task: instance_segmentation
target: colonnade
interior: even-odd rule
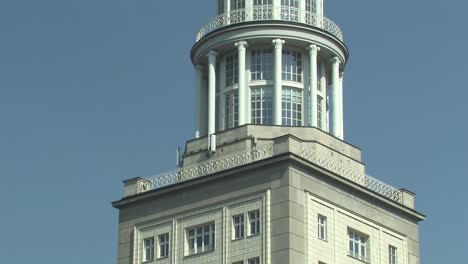
[[[320,49],[317,45],[313,44],[307,48],[309,52],[309,70],[308,74],[310,77],[309,87],[311,92],[309,97],[307,86],[307,82],[305,82],[303,91],[304,105],[304,113],[311,109],[310,113],[312,122],[309,126],[318,127],[318,90],[322,91],[326,99],[327,84],[326,69],[331,69],[331,105],[332,118],[331,129],[331,134],[337,138],[344,139],[343,115],[343,75],[340,69],[341,60],[337,57],[333,57],[329,62],[329,67],[324,63],[318,63],[318,56]],[[216,124],[216,89],[217,77],[216,66],[219,53],[210,50],[207,55],[208,59],[207,72],[208,70],[207,95],[207,113],[203,113],[202,109],[203,99],[203,91],[205,84],[203,77],[206,72],[205,66],[200,65],[195,66],[196,74],[196,130],[195,137],[198,138],[205,135],[211,135],[215,134]],[[235,43],[238,54],[238,124],[240,126],[250,123],[247,112],[249,108],[248,87],[246,84],[246,51],[249,44],[245,41],[240,41]],[[273,71],[273,125],[282,125],[282,90],[283,86],[282,73],[282,52],[285,41],[281,39],[274,39],[272,42],[274,48],[273,51],[274,60]],[[207,120],[202,116],[207,114]],[[304,118],[308,118],[307,113]],[[308,124],[306,120],[303,124]]]

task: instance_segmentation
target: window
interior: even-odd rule
[[[390,245],[389,248],[389,264],[397,264],[397,248],[393,246]]]
[[[252,50],[251,57],[251,81],[258,80],[273,80],[273,53],[272,49],[259,49],[257,50]]]
[[[239,239],[244,237],[244,216],[242,213],[241,215],[233,216],[233,228],[234,232],[233,235],[233,239]]]
[[[257,256],[257,258],[253,258],[248,260],[248,264],[260,264],[260,260]]]
[[[270,5],[272,4],[272,0],[254,0],[254,6],[265,5]]]
[[[300,90],[292,88],[282,88],[282,125],[287,126],[301,126],[302,122],[302,95]]]
[[[322,240],[327,240],[327,219],[325,216],[319,215],[318,216],[318,238]]]
[[[348,253],[350,256],[358,259],[364,261],[368,262],[368,247],[367,249],[368,243],[368,237],[364,235],[358,233],[354,231],[348,231],[349,252]]]
[[[215,230],[213,222],[212,224],[208,224],[201,226],[187,229],[188,255],[191,255],[205,252],[214,250],[215,236]]]
[[[323,98],[320,96],[318,96],[317,101],[317,124],[318,128],[323,129],[323,120],[322,116]]]
[[[244,9],[245,7],[245,0],[231,0],[231,10],[233,10]]]
[[[238,56],[237,54],[233,54],[226,57],[226,63],[225,67],[226,75],[226,86],[231,86],[238,83]]]
[[[160,235],[159,236],[159,258],[169,257],[169,235],[167,232],[166,234]]]
[[[226,95],[226,114],[226,127],[227,129],[232,128],[238,125],[238,95],[237,90],[234,92],[230,93]]]
[[[250,229],[249,231],[249,235],[255,235],[260,233],[260,211],[258,210],[254,211],[252,211],[248,213],[249,219],[249,224]]]
[[[299,6],[299,0],[281,0],[282,7],[283,6],[285,6],[298,8]]]
[[[317,12],[317,0],[306,0],[306,11],[310,13],[316,14]]]
[[[154,237],[150,237],[152,238],[148,238],[144,239],[144,261],[150,261],[154,260]]]
[[[301,53],[295,51],[284,49],[282,52],[282,80],[289,81],[302,82],[302,64]]]
[[[293,21],[299,21],[299,8],[298,10],[299,5],[299,1],[297,0],[281,0],[281,5],[282,3],[281,10],[281,18],[282,20]]]
[[[272,0],[254,0],[253,7],[254,5],[253,14],[253,19],[256,20],[262,20],[273,19],[273,15]]]
[[[251,122],[254,124],[273,125],[272,112],[273,106],[272,87],[263,87],[261,88],[255,88],[251,89]]]

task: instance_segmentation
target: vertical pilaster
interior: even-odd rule
[[[199,65],[196,65],[195,69],[196,75],[195,77],[196,81],[196,90],[195,99],[196,97],[195,113],[196,117],[195,118],[195,138],[199,138],[201,137],[202,125],[202,98],[203,76],[203,66]]]
[[[310,78],[311,100],[311,109],[312,127],[317,127],[318,125],[318,120],[317,111],[318,103],[317,98],[318,96],[317,92],[318,86],[317,88],[318,74],[317,57],[319,49],[321,48],[316,45],[310,45],[309,47],[310,63],[310,68],[309,66],[310,72]]]
[[[220,83],[219,110],[218,108],[219,114],[219,119],[218,117],[219,122],[219,126],[220,130],[225,130],[227,126],[226,123],[226,69],[225,71],[226,65],[226,60],[224,59],[222,63],[220,63],[219,75],[220,77]]]
[[[208,146],[210,146],[210,142],[211,134],[212,136],[215,132],[216,101],[216,67],[217,53],[214,51],[210,51],[208,54],[208,60],[209,64],[208,69],[208,134],[207,132],[208,140]]]
[[[340,127],[341,120],[340,119],[341,115],[340,114],[340,87],[340,71],[339,73],[340,62],[339,58],[335,57],[331,60],[332,72],[332,116],[333,114],[332,123],[332,133],[335,137],[342,138]]]
[[[275,20],[279,20],[281,17],[281,0],[272,0],[273,6],[273,17]]]
[[[274,78],[273,101],[273,125],[282,125],[282,48],[285,41],[281,39],[273,39],[274,49]]]
[[[238,106],[239,110],[239,126],[246,125],[246,105],[247,101],[246,94],[247,94],[246,87],[246,49],[248,45],[246,41],[240,41],[235,43],[235,45],[238,49],[238,81],[239,89],[238,94],[239,102]]]

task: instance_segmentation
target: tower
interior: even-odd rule
[[[323,15],[324,4],[322,0],[217,0],[218,15],[199,30],[190,56],[194,65],[196,86],[195,137],[187,142],[180,165],[175,171],[154,177],[130,179],[124,182],[124,197],[112,205],[119,210],[119,264],[138,263],[274,264],[361,263],[418,264],[419,260],[418,223],[426,217],[415,210],[413,193],[404,189],[399,189],[366,175],[360,149],[344,141],[343,112],[343,72],[349,55],[340,28]]]

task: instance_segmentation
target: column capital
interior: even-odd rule
[[[207,55],[209,57],[217,57],[218,54],[219,53],[213,50],[210,50]]]
[[[314,44],[312,44],[307,47],[307,48],[309,51],[311,55],[316,55],[321,48],[318,46]]]
[[[247,41],[239,41],[235,43],[235,46],[240,50],[245,50],[248,46],[248,45]]]
[[[330,59],[330,62],[333,64],[340,64],[341,62],[341,60],[337,57],[332,57],[334,58]]]
[[[285,42],[284,40],[280,39],[275,39],[271,42],[274,44],[275,49],[281,49],[283,45]]]

